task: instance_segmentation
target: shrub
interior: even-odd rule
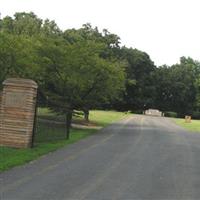
[[[131,113],[138,114],[143,114],[143,110],[132,110]]]
[[[192,114],[192,118],[195,119],[200,119],[200,111],[194,111]]]
[[[165,115],[165,117],[170,117],[177,118],[177,113],[175,112],[168,111],[164,113]]]

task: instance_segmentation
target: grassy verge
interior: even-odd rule
[[[15,166],[21,165],[32,160],[36,159],[40,156],[46,154],[64,146],[71,144],[92,134],[98,130],[89,128],[85,129],[78,129],[72,128],[69,140],[65,140],[65,129],[64,124],[56,124],[44,122],[38,122],[37,128],[37,132],[35,136],[35,147],[32,149],[19,149],[4,147],[0,147],[0,172],[11,168]],[[107,111],[90,111],[90,120],[97,125],[101,126],[105,126],[113,122],[121,119],[127,115],[121,112]],[[38,115],[40,116],[58,120],[64,119],[62,116],[58,116],[54,113],[52,113],[47,109],[39,109]]]
[[[182,127],[187,129],[187,130],[196,132],[200,132],[200,120],[192,120],[191,123],[185,123],[185,119],[174,119],[176,124],[182,126]]]
[[[108,125],[114,122],[123,118],[128,115],[123,112],[107,111],[99,111],[95,110],[97,111],[91,111],[90,114],[90,120],[100,126],[104,126],[103,127]]]

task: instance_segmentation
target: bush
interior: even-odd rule
[[[194,111],[192,114],[192,118],[195,119],[200,119],[200,111]]]
[[[173,112],[169,111],[164,113],[165,115],[165,117],[170,117],[177,118],[177,116],[178,116],[176,112]]]
[[[131,110],[131,113],[138,114],[143,114],[143,110]]]

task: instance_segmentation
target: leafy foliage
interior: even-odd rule
[[[1,84],[7,77],[21,77],[34,79],[39,85],[39,99],[41,104],[49,107],[56,112],[66,114],[67,124],[69,130],[73,111],[84,111],[85,115],[89,115],[89,110],[96,108],[109,108],[127,111],[142,111],[149,108],[157,108],[163,111],[169,111],[177,112],[179,116],[200,112],[200,63],[190,58],[182,57],[179,64],[171,66],[166,66],[156,67],[148,54],[137,49],[129,48],[120,46],[120,37],[104,29],[101,33],[97,27],[92,27],[90,23],[85,24],[79,29],[70,29],[62,31],[55,22],[48,19],[43,20],[39,18],[33,13],[17,13],[12,17],[8,16],[0,20],[0,80]]]
[[[164,66],[159,68],[155,71],[154,76],[156,92],[156,103],[160,109],[164,111],[167,110],[172,110],[176,112],[181,116],[187,114],[191,115],[194,110],[199,111],[200,108],[198,104],[199,96],[200,92],[199,83],[198,85],[199,77],[200,63],[190,58],[181,57],[180,64],[177,64],[170,67]]]

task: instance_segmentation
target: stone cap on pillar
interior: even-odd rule
[[[3,85],[9,86],[13,86],[17,87],[18,86],[20,87],[33,88],[37,89],[38,87],[37,83],[34,81],[30,79],[14,78],[10,78],[6,79],[3,83]]]

